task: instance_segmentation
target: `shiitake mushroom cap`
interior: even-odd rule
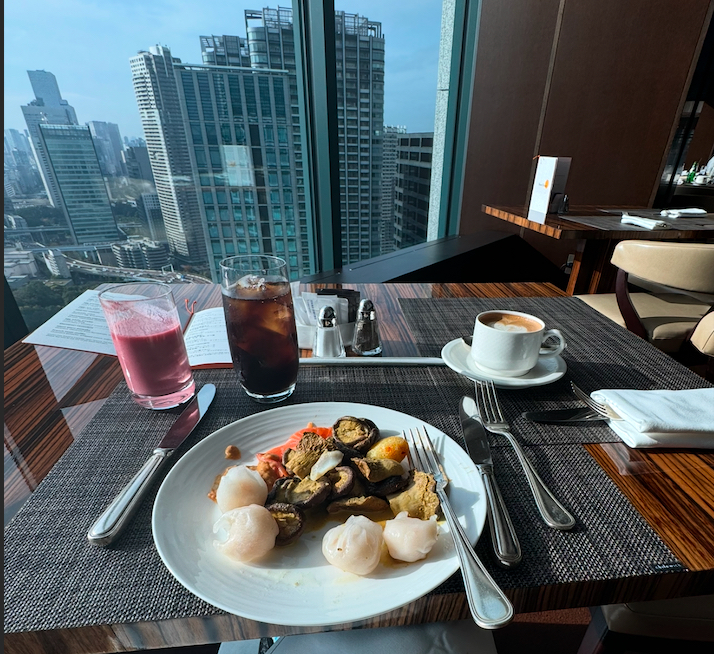
[[[358,418],[351,416],[343,416],[336,421],[333,426],[333,432],[335,443],[339,449],[343,451],[349,456],[354,456],[349,452],[355,450],[362,455],[366,453],[379,436],[379,429],[375,423],[368,419],[364,418]]]
[[[283,503],[279,502],[266,505],[266,508],[271,514],[278,525],[279,531],[275,541],[276,546],[282,546],[290,544],[296,541],[301,535],[305,526],[305,515],[301,508],[293,504]]]
[[[326,500],[332,488],[329,482],[324,478],[314,481],[308,477],[301,479],[294,477],[287,477],[277,480],[267,497],[266,504],[279,503],[293,504],[302,508],[308,508],[318,506]]]

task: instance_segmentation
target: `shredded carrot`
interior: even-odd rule
[[[306,427],[295,432],[284,444],[275,447],[262,454],[279,456],[281,459],[286,450],[295,447],[305,433],[310,432],[316,433],[323,438],[329,438],[332,434],[332,427],[319,427],[310,422]]]

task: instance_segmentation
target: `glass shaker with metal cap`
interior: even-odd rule
[[[325,306],[320,310],[313,347],[313,357],[334,358],[345,357],[346,355],[334,308],[330,306]]]
[[[358,310],[352,345],[352,350],[356,353],[365,356],[373,356],[381,353],[382,349],[376,313],[373,303],[368,299],[363,299],[360,303]]]

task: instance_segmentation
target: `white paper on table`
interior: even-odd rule
[[[23,340],[25,343],[92,352],[116,356],[116,351],[113,344],[107,323],[98,298],[99,292],[94,290],[88,290],[66,306]]]
[[[192,367],[203,365],[220,364],[228,364],[232,363],[223,307],[216,307],[195,312],[184,334],[184,340],[189,358],[189,362]]]

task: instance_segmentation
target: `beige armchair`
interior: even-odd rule
[[[700,321],[714,307],[714,244],[642,241],[621,241],[615,248],[611,261],[618,269],[615,293],[577,296],[598,311],[667,353],[677,353],[690,336]],[[630,292],[629,285],[638,286],[640,291]]]

